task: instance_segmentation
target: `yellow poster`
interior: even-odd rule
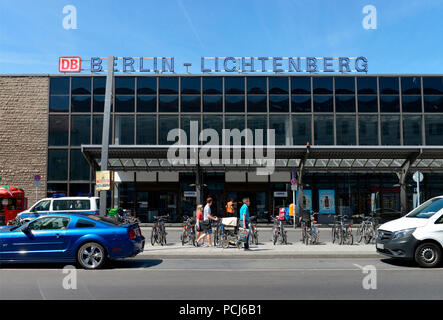
[[[104,191],[111,190],[111,171],[96,171],[96,191]]]

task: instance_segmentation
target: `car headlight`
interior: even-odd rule
[[[408,229],[401,230],[394,232],[392,239],[392,240],[404,238],[409,236],[414,232],[416,228],[412,228]]]

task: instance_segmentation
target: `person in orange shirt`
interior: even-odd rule
[[[233,199],[231,198],[229,202],[227,203],[226,208],[226,212],[228,217],[230,217],[234,216],[234,203],[235,203]]]

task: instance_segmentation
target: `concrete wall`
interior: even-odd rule
[[[39,191],[39,198],[46,197],[48,128],[48,103],[49,77],[45,76],[0,76],[0,175],[2,179],[1,184],[9,184],[22,187],[30,205],[35,201],[35,189],[33,185],[33,176],[40,173],[42,186]]]

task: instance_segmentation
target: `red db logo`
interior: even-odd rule
[[[81,70],[81,58],[79,57],[59,57],[59,72],[80,72]]]

